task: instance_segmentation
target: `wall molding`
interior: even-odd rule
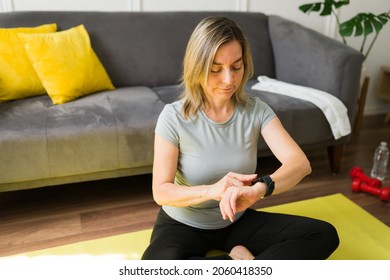
[[[248,12],[248,0],[236,0],[236,10],[240,12]]]
[[[127,9],[130,11],[139,12],[143,11],[143,0],[127,0],[128,5],[126,6],[130,7]],[[15,11],[14,1],[12,0],[0,0],[0,12],[10,12]],[[236,5],[236,11],[244,12],[248,12],[249,9],[248,0],[235,0],[236,2],[235,7]]]
[[[142,10],[142,0],[128,0],[130,3],[130,11],[137,12],[141,12]]]
[[[129,10],[132,11],[139,12],[143,11],[143,0],[127,0],[129,4]],[[250,0],[235,0],[235,10],[238,11],[244,12],[248,12],[249,8],[248,1]]]
[[[324,29],[325,35],[326,35],[332,38],[337,39],[338,37],[338,30],[337,21],[335,17],[333,16],[331,16],[326,18],[325,27],[325,31]],[[337,12],[338,14],[338,11]]]
[[[0,0],[0,11],[3,12],[11,12],[15,10],[14,8],[14,4],[13,0]]]

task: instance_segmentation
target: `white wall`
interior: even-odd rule
[[[190,10],[209,10],[213,11],[224,10],[238,11],[261,12],[268,14],[276,14],[295,21],[303,25],[334,38],[339,39],[337,34],[335,21],[333,17],[321,17],[316,14],[306,15],[299,11],[298,6],[302,4],[316,2],[316,0],[0,0],[0,12],[35,10],[68,10],[72,11],[79,10],[110,11],[167,11]],[[390,110],[390,104],[383,102],[376,97],[376,92],[380,67],[384,65],[390,66],[390,23],[388,23],[381,33],[369,57],[366,61],[367,75],[370,75],[370,84],[364,114],[371,114],[384,113]],[[351,0],[351,4],[338,12],[342,21],[346,20],[360,12],[371,12],[375,14],[383,12],[390,9],[389,0]],[[348,41],[351,46],[358,48],[360,43],[352,38]]]
[[[390,111],[389,103],[385,103],[376,97],[376,91],[377,91],[379,75],[381,66],[390,66],[390,22],[388,22],[381,32],[365,63],[365,66],[367,70],[367,74],[370,78],[369,89],[365,109],[365,114],[369,114],[382,113]],[[350,5],[347,8],[340,11],[340,20],[344,21],[349,19],[358,13],[363,12],[370,12],[377,14],[390,10],[390,0],[373,0],[369,1],[365,0],[352,0]],[[346,42],[357,49],[360,49],[361,43],[361,39],[353,38],[352,37]]]

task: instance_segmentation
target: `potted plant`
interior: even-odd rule
[[[299,8],[303,13],[309,14],[312,12],[318,12],[320,16],[325,16],[332,15],[335,17],[338,27],[338,31],[344,43],[347,44],[346,37],[349,37],[353,35],[356,37],[363,36],[360,51],[364,57],[364,61],[366,60],[379,34],[383,27],[390,19],[390,10],[386,12],[375,15],[371,13],[359,13],[349,20],[344,22],[340,22],[336,10],[351,3],[349,0],[342,0],[338,1],[330,0],[323,0],[325,1],[306,4],[299,6]],[[368,38],[370,34],[374,35],[370,44],[366,45]]]

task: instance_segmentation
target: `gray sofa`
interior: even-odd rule
[[[91,38],[92,45],[117,90],[96,93],[61,105],[54,105],[47,95],[0,103],[0,191],[9,191],[69,183],[150,173],[152,168],[154,128],[159,114],[165,104],[176,100],[181,90],[178,86],[182,68],[182,60],[188,39],[196,24],[203,18],[210,15],[225,15],[236,21],[245,32],[251,45],[255,68],[254,79],[261,74],[291,83],[313,87],[330,93],[341,99],[348,109],[349,118],[352,124],[356,110],[362,56],[356,51],[338,42],[297,24],[277,16],[268,16],[258,13],[222,12],[158,12],[154,13],[110,12],[13,12],[0,14],[0,28],[38,25],[46,23],[57,23],[59,31],[84,24]],[[247,84],[248,93],[259,97],[269,104],[276,112],[287,129],[304,150],[319,148],[328,148],[332,171],[339,171],[343,146],[351,139],[349,135],[336,141],[322,112],[310,103],[289,97],[275,95],[249,89],[254,80]],[[259,157],[270,154],[264,142],[259,141]]]

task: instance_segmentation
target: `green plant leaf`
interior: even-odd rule
[[[389,12],[378,15],[375,15],[371,13],[360,13],[355,16],[349,20],[340,24],[339,32],[341,36],[349,37],[353,35],[356,36],[363,36],[361,35],[367,36],[373,32],[378,33],[383,27],[390,19]]]
[[[378,15],[377,17],[379,21],[381,21],[384,26],[390,19],[390,9],[389,11]]]
[[[379,32],[382,28],[386,22],[384,23],[378,19],[377,18],[373,18],[372,20],[372,24],[376,32],[376,33],[380,33]]]
[[[332,12],[332,2],[328,1],[324,1],[326,2],[324,3],[322,13],[321,11],[320,16],[326,16],[331,14]]]
[[[369,35],[370,34],[374,31],[374,29],[372,25],[372,17],[369,13],[366,17],[365,16],[363,22],[364,26],[364,30],[363,31],[365,36]]]
[[[347,5],[351,2],[349,0],[345,0],[343,1],[332,1],[334,2],[333,4],[337,10],[339,8],[342,6]]]
[[[333,1],[335,0],[325,0],[322,2],[317,2],[306,4],[299,6],[299,9],[303,12],[309,14],[312,12],[319,12],[321,17],[322,16],[326,16],[332,14],[332,10],[333,6],[336,10],[342,6],[349,4],[349,0]]]
[[[302,12],[306,13],[310,14],[309,13],[314,11],[315,12],[319,12],[321,8],[321,3],[313,3],[311,4],[306,4],[299,6],[299,8]]]

